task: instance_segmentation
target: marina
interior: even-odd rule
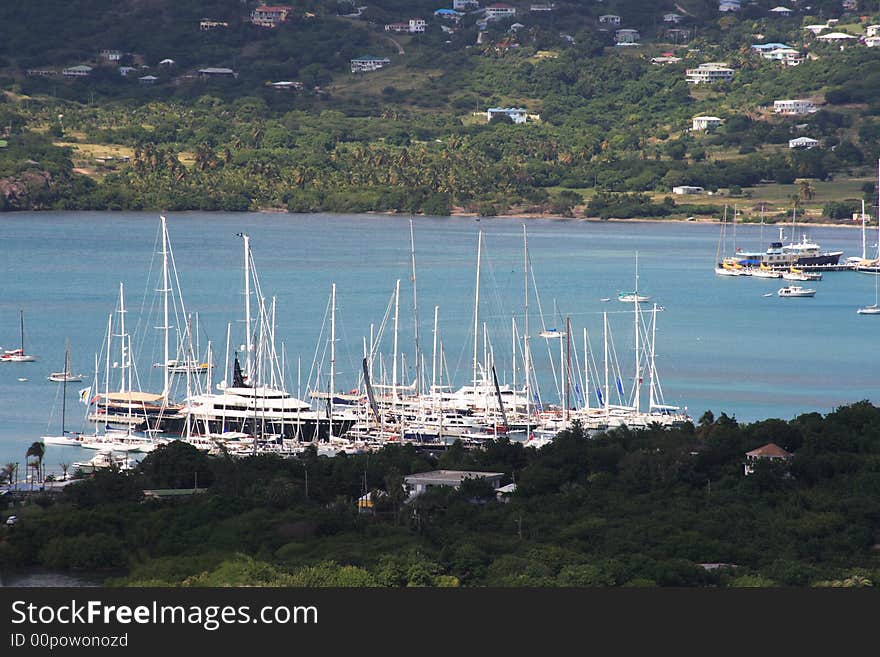
[[[115,302],[107,281],[126,281],[128,326],[110,332],[129,335],[125,357],[117,346],[109,363],[112,385],[100,373],[87,397],[103,396],[103,403],[80,405],[84,384],[67,387],[65,435],[93,437],[98,423],[110,429],[109,439],[88,441],[94,449],[111,447],[141,455],[160,441],[186,433],[197,446],[245,454],[268,450],[296,453],[317,436],[323,453],[358,451],[379,440],[433,442],[436,450],[455,437],[474,444],[503,435],[535,444],[576,418],[595,430],[621,423],[636,426],[678,420],[686,412],[696,420],[706,408],[751,420],[768,415],[786,417],[872,396],[872,382],[843,377],[831,393],[814,377],[796,378],[785,366],[795,358],[794,344],[815,354],[823,372],[844,371],[870,352],[870,336],[847,332],[847,322],[859,322],[853,310],[874,291],[872,278],[828,270],[819,295],[808,304],[787,305],[785,339],[780,335],[779,318],[760,288],[724,285],[702,266],[717,240],[717,225],[593,223],[538,220],[528,221],[529,323],[526,327],[522,225],[511,219],[415,218],[413,234],[405,217],[301,215],[291,216],[200,214],[168,215],[180,286],[191,312],[199,311],[199,344],[213,346],[211,358],[196,342],[183,312],[171,320],[141,318],[142,308],[161,309],[163,303],[150,300],[165,288],[157,216],[146,214],[52,213],[9,217],[7,223],[23,247],[44,252],[54,246],[47,234],[56,225],[102,225],[104,260],[92,262],[66,285],[56,272],[7,269],[14,295],[6,299],[4,342],[14,341],[21,305],[29,316],[29,344],[47,354],[68,335],[53,325],[53,315],[66,311],[73,354],[80,359],[70,371],[89,371]],[[4,462],[21,461],[24,449],[46,431],[59,385],[27,383],[33,394],[23,398],[13,376],[38,365],[5,365],[0,372],[3,397],[22,401],[1,411],[0,446]],[[262,294],[252,294],[251,331],[244,333],[242,235],[245,224]],[[820,241],[848,254],[858,251],[858,231],[815,227]],[[82,446],[50,445],[46,464],[84,462],[91,458]],[[163,434],[138,414],[150,405],[180,424]],[[481,297],[474,303],[477,242],[481,241]],[[235,405],[254,409],[251,422],[231,421]],[[739,226],[741,240],[757,241],[757,226]],[[421,358],[415,358],[414,316],[419,316]],[[775,366],[758,378],[751,372],[761,359]],[[163,355],[163,327],[174,325],[168,353]],[[640,278],[632,294],[633,261],[638,250]],[[634,296],[612,307],[604,303],[614,294]],[[233,374],[237,351],[243,378],[236,387]],[[365,388],[364,357],[368,358],[372,395]],[[209,421],[208,408],[225,407],[224,413]],[[120,387],[122,371],[137,385]],[[290,407],[272,421],[278,402]],[[255,375],[258,355],[264,374]],[[85,238],[72,248],[88,249]],[[522,357],[527,334],[529,359]]]

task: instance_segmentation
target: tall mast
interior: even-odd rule
[[[124,287],[122,282],[120,282],[119,289],[119,304],[120,324],[120,335],[121,339],[120,344],[121,363],[122,373],[120,387],[120,392],[124,392],[125,388],[127,371],[127,360],[126,356],[127,348],[125,337],[126,333],[125,328],[125,318],[124,295]]]
[[[862,235],[861,233],[862,241],[862,260],[866,260],[866,231],[865,233],[866,226],[865,203],[863,198],[861,208],[861,221]]]
[[[23,310],[20,310],[20,322],[21,354],[23,355],[25,354],[24,347],[24,339],[23,316]]]
[[[566,385],[565,406],[565,419],[567,420],[570,415],[570,376],[571,360],[570,337],[571,324],[570,317],[566,317],[566,363],[565,376],[564,380]]]
[[[410,219],[411,254],[412,274],[413,302],[414,336],[416,359],[416,375],[417,391],[421,393],[421,375],[420,358],[419,329],[419,322],[417,302],[416,265],[414,242],[413,220]]]
[[[398,278],[396,282],[395,295],[394,328],[393,351],[392,380],[392,400],[396,402],[397,396],[398,368],[398,326],[399,304],[400,281]]]
[[[880,260],[880,159],[878,159],[878,209],[877,213],[878,221],[878,252],[877,257],[879,262]]]
[[[169,283],[168,260],[167,230],[165,217],[161,216],[162,248],[163,276],[163,283],[162,287],[163,297],[163,316],[164,346],[163,389],[162,395],[164,399],[168,399],[170,387],[169,356]]]
[[[584,394],[583,392],[585,406],[585,410],[589,410],[590,406],[589,397],[590,393],[589,370],[588,336],[586,327],[583,328],[584,364]]]
[[[432,360],[432,373],[431,392],[436,393],[436,382],[437,349],[438,331],[438,320],[439,306],[435,305],[434,312],[433,337]]]
[[[651,356],[650,363],[649,412],[654,408],[655,404],[654,392],[656,371],[655,373],[655,350],[656,328],[657,304],[653,303],[651,348],[650,352]]]
[[[245,369],[246,373],[249,378],[249,383],[253,383],[252,370],[252,347],[251,324],[250,291],[250,259],[249,236],[246,234],[241,234],[244,242],[244,264],[245,302],[246,364]]]
[[[530,400],[531,396],[530,391],[530,370],[529,347],[529,262],[526,226],[522,223],[524,244],[524,295],[525,299],[524,308],[524,377],[525,381],[524,390],[526,398],[526,418],[527,430],[526,437],[529,438],[530,434]]]
[[[476,395],[477,385],[478,352],[479,334],[478,311],[479,307],[480,274],[481,258],[482,230],[480,230],[478,237],[478,246],[475,293],[473,335],[474,333],[473,354],[472,364],[473,366],[473,394]]]
[[[511,342],[512,350],[512,387],[515,392],[516,389],[516,373],[517,369],[516,364],[516,354],[517,334],[515,316],[512,316],[512,344]]]
[[[108,316],[107,339],[107,348],[105,356],[105,431],[107,426],[107,419],[109,416],[109,391],[110,369],[110,354],[112,338],[112,322],[113,316],[111,312]]]
[[[604,401],[604,408],[606,419],[607,420],[609,413],[609,383],[608,379],[609,375],[608,364],[608,333],[607,310],[603,315],[604,343],[604,386],[605,390]]]
[[[66,402],[66,395],[67,379],[71,372],[70,369],[69,346],[69,338],[66,338],[65,349],[65,362],[64,371],[62,379],[63,386],[62,387],[62,413],[61,434],[63,437],[66,433],[65,428]]]
[[[226,347],[225,357],[224,374],[224,387],[229,387],[229,354],[230,350],[231,330],[231,323],[227,322]]]
[[[634,402],[635,412],[638,413],[640,409],[640,368],[639,335],[640,331],[639,320],[639,312],[638,283],[639,279],[638,270],[638,252],[636,252],[636,262],[634,306],[635,342],[635,361]]]
[[[331,397],[329,401],[332,408],[332,395],[335,391],[335,359],[336,323],[336,284],[333,282],[331,289],[331,334],[330,357],[330,387]]]

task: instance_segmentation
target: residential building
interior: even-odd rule
[[[457,22],[465,15],[463,12],[457,11],[453,9],[443,8],[438,9],[434,12],[434,16],[441,19],[450,20]]]
[[[140,84],[145,85],[151,85],[155,84],[158,79],[156,76],[149,75],[143,76],[138,78]]]
[[[858,7],[858,3],[857,0],[842,0],[841,5],[844,10],[851,11],[857,11]]]
[[[829,26],[825,24],[812,24],[804,27],[805,30],[812,32],[814,36],[819,34],[826,29],[828,29]]]
[[[794,456],[773,442],[768,444],[746,453],[746,462],[744,465],[744,474],[747,476],[753,473],[755,464],[760,461],[776,461],[787,462]]]
[[[552,12],[555,8],[555,4],[551,3],[545,3],[541,4],[530,4],[530,12]]]
[[[137,70],[136,67],[128,66],[120,66],[117,70],[121,76],[125,77],[131,72]]]
[[[487,121],[491,122],[495,117],[504,115],[509,117],[513,123],[518,124],[525,123],[527,119],[527,109],[523,108],[489,108],[487,111]]]
[[[818,109],[813,101],[802,99],[796,99],[790,100],[778,100],[774,101],[773,110],[774,113],[785,115],[799,115],[813,113]]]
[[[795,149],[800,148],[811,149],[815,147],[819,144],[818,140],[807,137],[799,137],[794,139],[789,140],[788,145],[790,149]]]
[[[864,44],[868,47],[880,47],[880,35],[877,36],[865,37]]]
[[[684,185],[680,186],[676,186],[672,188],[672,193],[677,195],[700,194],[704,192],[704,188],[699,186],[691,186]]]
[[[385,25],[385,31],[391,31],[399,33],[423,33],[426,29],[426,20],[419,18],[409,19],[408,22],[399,22]]]
[[[57,75],[57,71],[53,69],[27,69],[26,74],[31,77],[51,77]]]
[[[789,17],[793,14],[793,10],[782,6],[778,6],[769,10],[770,13],[780,17]]]
[[[62,75],[69,78],[84,77],[88,77],[91,73],[93,69],[92,67],[85,65],[78,65],[72,67],[66,68],[62,70]]]
[[[504,473],[491,472],[440,470],[407,475],[404,479],[409,500],[425,492],[430,488],[442,486],[458,489],[466,479],[483,479],[495,490],[499,489]]]
[[[219,21],[207,18],[203,18],[200,22],[199,27],[200,31],[209,31],[214,29],[223,28],[229,28],[228,22],[223,21]]]
[[[866,27],[866,36],[869,37],[880,36],[880,25],[870,25]]]
[[[255,25],[267,28],[275,28],[279,25],[287,20],[292,11],[292,7],[281,5],[274,6],[268,5],[261,5],[254,9],[251,15],[251,22]]]
[[[618,29],[615,33],[615,41],[617,45],[632,45],[637,43],[640,37],[640,35],[638,31],[634,29]]]
[[[692,131],[709,131],[720,126],[722,123],[722,118],[711,116],[697,116],[692,119]]]
[[[662,65],[673,64],[681,62],[683,60],[679,57],[675,56],[671,53],[664,53],[660,56],[651,58],[651,63],[657,65]]]
[[[616,15],[601,15],[598,20],[600,24],[618,25],[621,24],[621,17]]]
[[[391,63],[388,58],[381,58],[370,56],[363,56],[350,60],[351,68],[351,73],[375,71]]]
[[[815,37],[819,40],[826,42],[843,43],[857,39],[857,37],[852,35],[840,32],[833,32]]]
[[[121,60],[123,56],[123,52],[119,50],[113,49],[104,49],[99,52],[99,58],[106,62],[117,62]]]
[[[798,50],[791,48],[778,48],[761,54],[764,59],[775,61],[779,61],[788,66],[795,66],[803,63],[804,57]]]
[[[703,63],[697,69],[686,69],[686,82],[693,84],[710,84],[720,82],[729,81],[733,79],[735,71],[725,63],[717,62]]]
[[[303,83],[298,81],[280,81],[276,82],[267,83],[267,85],[276,90],[283,91],[287,91],[302,90],[304,87]]]
[[[741,10],[741,2],[738,0],[720,0],[718,7],[718,12],[733,12]]]
[[[238,74],[231,69],[227,68],[207,67],[208,68],[199,69],[198,73],[201,78],[237,78]]]
[[[789,46],[783,43],[777,42],[769,42],[771,43],[759,44],[755,44],[751,45],[751,49],[763,54],[764,52],[768,52],[776,49],[783,48],[789,48]]]
[[[672,23],[677,24],[681,22],[684,17],[676,13],[668,13],[663,15],[663,21],[667,23]]]
[[[677,44],[680,42],[687,42],[690,38],[690,30],[683,28],[669,28],[664,31],[666,38]]]
[[[488,20],[501,20],[515,17],[516,13],[516,8],[510,5],[503,3],[496,3],[486,7],[485,13]]]
[[[169,58],[165,58],[167,59],[164,59],[159,62],[159,66],[164,67],[170,67],[175,65],[176,64],[175,60]]]
[[[464,11],[462,12],[477,10],[480,6],[478,0],[453,0],[453,9],[457,11]]]

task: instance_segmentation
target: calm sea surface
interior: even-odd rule
[[[770,417],[789,419],[805,411],[829,412],[842,403],[877,398],[879,316],[858,316],[857,307],[874,302],[874,277],[849,272],[827,273],[814,299],[777,299],[780,280],[718,278],[712,270],[720,230],[717,225],[670,223],[600,223],[569,220],[527,220],[529,251],[545,327],[562,327],[569,316],[580,363],[585,326],[601,368],[603,310],[607,312],[624,379],[633,377],[632,308],[615,300],[619,290],[632,290],[637,251],[641,289],[665,308],[658,315],[656,361],[667,402],[687,407],[694,418],[709,408],[747,421]],[[187,313],[199,313],[201,349],[211,340],[215,350],[216,381],[222,378],[227,322],[232,322],[233,346],[243,343],[242,231],[248,232],[264,298],[277,300],[277,341],[285,344],[288,389],[303,394],[316,351],[320,360],[327,343],[325,316],[332,282],[337,284],[337,389],[356,386],[365,335],[383,322],[397,279],[401,280],[400,341],[409,380],[413,379],[413,311],[408,216],[180,213],[166,215]],[[19,308],[25,311],[25,350],[39,356],[37,363],[0,363],[0,463],[23,462],[25,449],[43,433],[60,429],[60,385],[46,381],[47,374],[63,367],[65,337],[70,339],[73,370],[87,374],[86,382],[68,384],[68,428],[88,430],[77,392],[90,382],[109,316],[115,307],[120,282],[124,282],[141,390],[160,391],[162,372],[151,364],[161,360],[158,309],[158,215],[147,213],[76,213],[4,213],[0,315],[0,343],[6,350],[19,346]],[[415,220],[419,320],[422,348],[430,372],[434,305],[439,306],[439,326],[450,376],[457,385],[471,378],[477,233],[484,230],[480,308],[502,380],[511,381],[511,317],[523,326],[522,222],[513,219],[419,218]],[[861,254],[861,232],[843,228],[814,228],[809,238],[849,256]],[[559,401],[544,340],[531,343],[544,400]],[[745,249],[764,249],[777,232],[755,226],[738,226],[737,244]],[[91,451],[50,446],[46,451],[49,467],[91,457]],[[533,289],[530,304],[531,335],[540,332],[539,304]],[[390,317],[380,349],[390,365],[392,334]],[[871,232],[868,252],[876,248],[876,233]],[[550,352],[558,365],[559,343]]]

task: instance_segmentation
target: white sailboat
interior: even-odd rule
[[[857,314],[864,315],[876,315],[880,314],[880,304],[878,304],[878,281],[880,281],[880,275],[875,275],[874,279],[875,295],[875,299],[872,305],[861,307],[857,310]]]
[[[46,435],[41,437],[41,441],[46,445],[76,446],[82,444],[82,434],[77,432],[68,432],[65,427],[66,413],[66,390],[67,380],[77,380],[73,379],[61,378],[62,385],[62,392],[61,431],[59,435]],[[69,341],[66,341],[65,358],[66,370],[64,371],[69,372]]]
[[[71,369],[69,347],[69,341],[66,342],[66,351],[64,369],[63,371],[53,372],[47,377],[49,381],[56,382],[79,382],[83,380],[83,374],[73,374]]]
[[[36,360],[35,356],[26,353],[24,349],[24,333],[23,310],[20,310],[20,348],[12,350],[6,350],[0,357],[0,362],[32,362]]]

